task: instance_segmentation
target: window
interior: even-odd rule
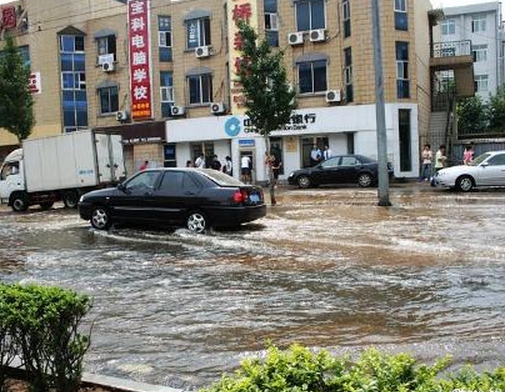
[[[84,46],[84,36],[68,35],[63,34],[59,36],[60,50],[60,63],[61,75],[60,73],[63,118],[63,124],[64,132],[71,132],[88,127],[88,120],[86,86],[85,61]]]
[[[211,45],[210,22],[210,18],[199,18],[199,19],[186,20],[186,27],[187,39],[186,43],[188,49],[193,49],[197,47]]]
[[[473,17],[472,18],[472,23],[471,21],[472,31],[473,33],[486,31],[486,20],[484,16],[475,16]]]
[[[476,75],[475,78],[475,88],[476,92],[480,93],[489,91],[488,90],[488,75]]]
[[[174,103],[173,78],[173,73],[166,71],[160,71],[160,97],[162,117],[170,117],[170,110]]]
[[[453,19],[446,19],[448,20],[444,20],[441,24],[441,34],[444,35],[453,35],[456,33],[455,24],[455,20]]]
[[[325,13],[324,0],[299,0],[295,2],[296,8],[296,15],[297,31],[306,31],[314,29],[325,28]]]
[[[171,191],[177,193],[181,190],[183,181],[184,173],[175,171],[166,171],[163,176],[160,187],[160,190],[165,191]]]
[[[176,145],[175,143],[172,143],[164,145],[164,167],[175,167],[177,166],[176,155]]]
[[[188,76],[189,92],[190,100],[190,104],[201,104],[210,103],[212,100],[212,74],[203,74],[201,75],[196,75]]]
[[[347,102],[353,102],[353,77],[352,54],[352,49],[349,47],[344,49],[344,72],[345,94],[345,98]]]
[[[408,29],[408,19],[407,8],[406,6],[407,0],[395,0],[395,28],[396,30],[400,30],[407,31]]]
[[[172,40],[171,17],[169,16],[158,16],[158,32],[159,36],[158,38],[159,54],[159,58],[160,62],[168,62],[172,61]]]
[[[114,113],[118,111],[118,90],[117,86],[107,87],[98,89],[98,91],[100,102],[100,114],[109,114]]]
[[[491,166],[498,166],[505,165],[505,154],[498,154],[488,160],[487,163]]]
[[[412,143],[411,114],[411,110],[407,109],[398,109],[398,133],[400,149],[400,171],[412,171]]]
[[[487,45],[474,45],[473,44],[472,49],[474,60],[476,62],[486,61],[487,59]]]
[[[99,56],[110,54],[113,54],[114,56],[113,60],[117,59],[116,58],[116,37],[113,35],[109,35],[109,36],[97,38],[96,40],[97,46],[97,52]]]
[[[301,94],[308,93],[312,93],[323,92],[327,90],[327,60],[316,60],[318,61],[298,63],[298,67],[299,87],[299,91]]]
[[[84,72],[73,72],[65,71],[61,73],[61,84],[63,90],[86,90],[86,80]]]
[[[278,32],[279,28],[278,24],[277,5],[277,0],[264,0],[264,4],[265,14],[264,16],[265,20],[265,34],[270,46],[275,47],[279,47],[279,34]]]
[[[342,4],[343,12],[342,10],[343,16],[343,23],[344,37],[349,37],[351,34],[351,18],[350,1],[348,0],[343,0]]]
[[[396,55],[397,77],[397,98],[410,98],[409,77],[409,67],[408,42],[396,42]]]

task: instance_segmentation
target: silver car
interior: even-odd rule
[[[462,191],[467,192],[477,187],[501,187],[505,186],[505,151],[491,151],[483,154],[474,159],[469,165],[461,165],[445,168],[438,171],[435,175],[435,184]]]

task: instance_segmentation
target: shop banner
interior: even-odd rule
[[[133,120],[147,119],[153,117],[152,108],[151,76],[150,65],[151,61],[150,46],[149,0],[128,0],[128,33],[130,60],[130,83],[131,105],[131,116]]]

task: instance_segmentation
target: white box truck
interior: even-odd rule
[[[94,189],[116,184],[126,176],[121,135],[116,133],[103,131],[85,130],[51,137],[24,140],[21,148],[13,151],[5,158],[0,173],[0,203],[10,205],[14,211],[25,211],[30,205],[39,205],[43,209],[51,208],[55,201],[62,201],[67,208],[76,208],[80,195]]]

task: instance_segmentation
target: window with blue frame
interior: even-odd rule
[[[296,12],[296,19],[297,31],[306,31],[310,30],[315,29],[325,28],[325,9],[324,0],[299,0],[295,2]]]
[[[118,88],[117,86],[111,86],[98,89],[99,98],[100,102],[100,114],[112,114],[117,112],[119,107],[119,103]]]
[[[63,122],[64,131],[69,132],[88,127],[88,109],[86,91],[85,59],[84,48],[84,36],[60,35],[60,58],[61,80],[62,100]]]
[[[406,42],[402,42],[398,41],[396,44],[396,55],[397,77],[397,98],[410,98],[410,92],[409,69],[409,44]]]
[[[160,71],[160,95],[161,109],[162,117],[169,117],[171,112],[171,108],[174,104],[173,76],[173,73],[169,71]]]
[[[395,29],[398,30],[407,31],[408,29],[408,23],[407,4],[407,0],[394,0],[395,14]]]
[[[298,64],[299,90],[300,94],[307,94],[321,92],[325,92],[327,89],[327,60],[318,60],[316,61],[302,62]]]
[[[264,0],[264,5],[265,31],[265,35],[268,42],[270,46],[275,47],[279,47],[279,28],[278,23],[277,4],[277,0]]]
[[[158,35],[159,57],[159,62],[172,62],[172,39],[171,16],[163,16],[159,15],[158,18]]]
[[[207,16],[203,18],[192,19],[186,21],[186,45],[188,49],[193,49],[202,46],[206,46],[211,45],[211,39],[210,20]]]
[[[202,74],[200,75],[194,75],[188,76],[189,94],[190,100],[190,104],[196,105],[210,103],[212,99],[212,74]]]

